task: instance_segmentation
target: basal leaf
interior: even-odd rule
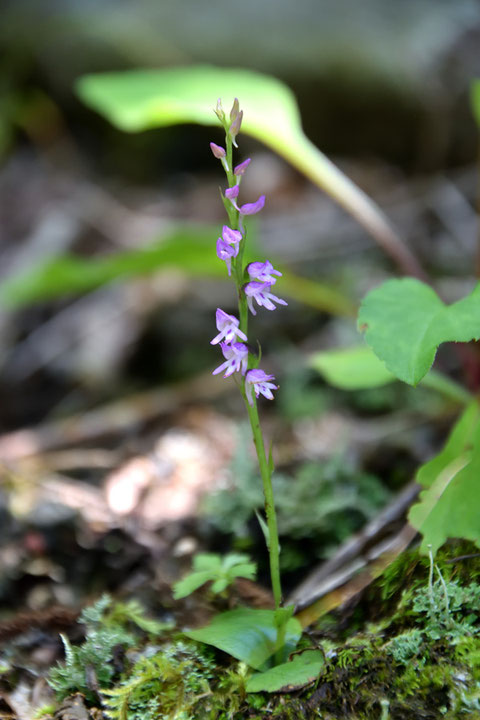
[[[248,693],[259,692],[263,691],[268,692],[291,692],[297,690],[314,681],[318,676],[325,662],[323,654],[320,650],[311,650],[309,649],[295,655],[289,662],[278,665],[263,672],[253,674],[246,683],[246,689]]]
[[[467,342],[480,337],[480,283],[470,295],[449,306],[445,305],[432,288],[417,280],[410,278],[398,280],[390,280],[368,294],[361,304],[358,320],[359,329],[365,332],[365,339],[377,356],[394,375],[405,382],[415,386],[426,374],[432,365],[439,344],[446,342]]]
[[[417,479],[426,488],[420,495],[419,502],[412,507],[409,514],[409,522],[424,535],[421,548],[425,554],[430,548],[434,554],[448,538],[459,538],[468,539],[480,546],[480,516],[478,512],[478,504],[480,500],[480,488],[478,480],[480,476],[480,409],[477,403],[472,403],[456,424],[443,450],[433,459],[424,465],[418,472]]]
[[[83,101],[109,119],[111,123],[126,131],[133,132],[180,123],[196,123],[204,125],[219,125],[213,110],[217,98],[221,98],[225,109],[229,110],[235,97],[239,98],[244,114],[242,131],[256,138],[277,152],[334,198],[359,220],[373,235],[390,237],[390,242],[395,244],[396,238],[379,208],[309,141],[302,131],[299,112],[293,93],[277,79],[248,70],[220,68],[209,66],[195,66],[153,70],[135,70],[126,72],[106,73],[85,76],[77,82],[77,92]]]
[[[276,650],[277,627],[275,621],[275,610],[258,610],[243,608],[216,615],[212,620],[209,625],[203,628],[186,632],[187,636],[197,641],[212,645],[254,668],[258,670],[272,657]],[[302,632],[300,624],[295,618],[291,618],[287,624],[285,640],[285,650],[287,654],[294,650]]]

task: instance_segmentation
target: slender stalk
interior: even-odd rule
[[[270,565],[270,571],[272,587],[275,605],[275,609],[279,609],[282,597],[280,576],[279,557],[279,542],[276,515],[270,469],[266,454],[258,413],[257,404],[254,398],[252,407],[245,398],[245,402],[251,426],[253,439],[256,450],[263,486],[265,505],[265,511],[269,533],[268,546]]]

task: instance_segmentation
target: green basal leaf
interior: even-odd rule
[[[426,488],[420,495],[419,502],[412,506],[409,515],[409,522],[423,534],[421,549],[426,555],[430,547],[433,553],[449,538],[461,538],[471,540],[480,546],[480,516],[478,512],[478,504],[480,500],[480,489],[478,481],[480,474],[480,409],[477,403],[472,403],[462,415],[454,427],[444,448],[437,456],[420,468],[416,479]]]
[[[227,612],[214,617],[210,624],[204,628],[185,632],[187,636],[197,641],[212,645],[254,668],[260,670],[274,654],[276,650],[277,629],[274,610],[259,610],[243,608]],[[295,618],[291,618],[287,623],[284,646],[286,654],[292,652],[301,636],[302,630],[300,623]]]
[[[248,680],[246,684],[246,691],[249,693],[260,692],[276,692],[280,691],[285,692],[291,692],[297,690],[314,681],[320,673],[325,663],[323,653],[319,650],[311,650],[309,649],[295,655],[290,661],[269,669],[261,673],[255,673]]]
[[[391,372],[398,378],[412,385],[416,385],[426,374],[432,365],[439,344],[446,342],[467,342],[480,339],[480,283],[467,297],[447,307],[432,288],[417,280],[410,278],[398,280],[390,280],[368,294],[361,304],[358,319],[359,329],[364,332],[366,341],[386,367]]]
[[[322,375],[332,385],[341,389],[348,390],[364,389],[381,386],[396,380],[395,376],[387,370],[384,364],[368,346],[363,345],[355,347],[318,352],[311,356],[309,364]]]
[[[281,82],[272,77],[243,69],[230,69],[207,66],[195,66],[153,70],[145,70],[89,75],[78,80],[76,89],[81,99],[88,105],[106,117],[112,124],[125,131],[134,132],[181,123],[197,123],[203,125],[219,125],[213,110],[217,98],[221,98],[224,109],[229,110],[235,97],[239,98],[244,114],[241,131],[254,137],[273,149],[328,193],[359,220],[372,234],[385,237],[394,235],[380,209],[308,140],[302,129],[298,107],[292,92]]]

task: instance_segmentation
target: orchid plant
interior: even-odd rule
[[[267,457],[258,414],[257,401],[260,395],[273,400],[273,391],[278,389],[273,375],[258,367],[258,358],[248,339],[248,326],[249,312],[256,316],[255,304],[273,312],[277,305],[288,305],[285,301],[273,294],[272,287],[282,274],[268,260],[249,263],[245,266],[243,261],[246,239],[245,218],[261,211],[265,204],[265,196],[261,195],[255,202],[239,205],[238,201],[242,179],[251,161],[250,157],[234,167],[233,160],[233,147],[238,148],[236,139],[241,127],[243,113],[236,98],[227,118],[219,99],[215,112],[225,132],[225,148],[212,142],[210,146],[214,157],[220,160],[225,171],[228,186],[221,195],[228,218],[228,224],[224,225],[216,246],[218,258],[225,262],[228,275],[234,280],[238,301],[238,318],[218,308],[216,314],[216,322],[218,333],[210,343],[220,345],[225,361],[214,370],[213,374],[224,373],[224,379],[236,373],[243,378],[240,385],[251,427],[263,485],[268,532],[267,541],[270,559],[270,568],[272,587],[276,610],[281,606],[281,586],[279,568],[279,547],[277,525],[272,486],[272,462]]]
[[[235,165],[233,161],[233,149],[238,147],[236,140],[242,124],[243,113],[236,98],[227,117],[219,99],[214,111],[225,132],[225,147],[210,142],[211,153],[221,162],[226,175],[227,187],[220,195],[228,218],[216,242],[216,250],[219,260],[225,263],[226,271],[234,283],[238,304],[238,312],[235,316],[218,307],[216,313],[217,333],[210,343],[220,347],[224,360],[213,372],[214,376],[223,372],[224,379],[235,375],[248,414],[264,492],[266,522],[261,521],[268,547],[271,579],[275,611],[244,609],[231,611],[217,617],[205,628],[187,633],[192,638],[216,646],[260,671],[249,680],[251,691],[275,689],[276,683],[287,684],[293,676],[303,678],[317,671],[324,659],[314,650],[288,661],[289,653],[294,650],[302,631],[299,621],[293,618],[293,606],[283,607],[279,561],[279,541],[272,483],[273,465],[271,452],[267,453],[259,419],[258,401],[261,396],[271,401],[278,387],[274,375],[259,366],[261,355],[256,353],[249,334],[249,314],[257,315],[257,306],[273,312],[279,306],[288,304],[271,291],[283,274],[267,259],[244,263],[244,252],[247,239],[246,218],[261,211],[265,204],[265,196],[261,195],[256,201],[244,204],[239,203],[241,181],[251,162],[250,157]]]

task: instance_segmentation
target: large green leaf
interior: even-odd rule
[[[315,680],[318,676],[325,663],[324,654],[319,650],[308,649],[297,654],[288,662],[278,665],[263,672],[253,674],[248,680],[246,684],[246,690],[248,693],[265,691],[270,692],[284,691],[284,692],[297,690]]]
[[[221,98],[225,109],[229,109],[235,97],[239,98],[244,114],[242,131],[256,138],[281,155],[334,198],[364,225],[380,242],[394,246],[400,244],[379,208],[308,140],[302,130],[298,108],[292,92],[282,83],[274,78],[244,69],[229,69],[206,66],[186,67],[96,74],[83,77],[77,82],[77,92],[84,102],[105,116],[115,125],[123,130],[133,132],[180,123],[196,123],[204,125],[219,125],[213,111],[217,98]],[[398,254],[406,254],[402,245]]]
[[[197,641],[212,645],[254,668],[260,670],[265,664],[276,652],[277,627],[274,610],[260,610],[243,608],[226,612],[215,616],[208,626],[199,629],[186,632],[187,636]],[[284,652],[286,656],[294,650],[302,632],[301,625],[295,618],[291,618],[286,625]]]
[[[423,534],[422,549],[425,554],[430,548],[434,554],[449,537],[469,539],[480,546],[480,517],[478,510],[480,499],[480,408],[476,401],[467,408],[455,425],[444,448],[437,456],[420,468],[416,479],[425,489],[420,495],[419,502],[412,507],[409,514],[409,522]]]
[[[365,340],[372,348],[377,356],[394,375],[405,382],[415,386],[426,374],[432,365],[439,344],[450,341],[467,342],[480,337],[480,283],[470,295],[449,306],[445,305],[432,288],[412,278],[397,280],[390,280],[368,294],[361,304],[358,319],[359,329],[365,332]]]

